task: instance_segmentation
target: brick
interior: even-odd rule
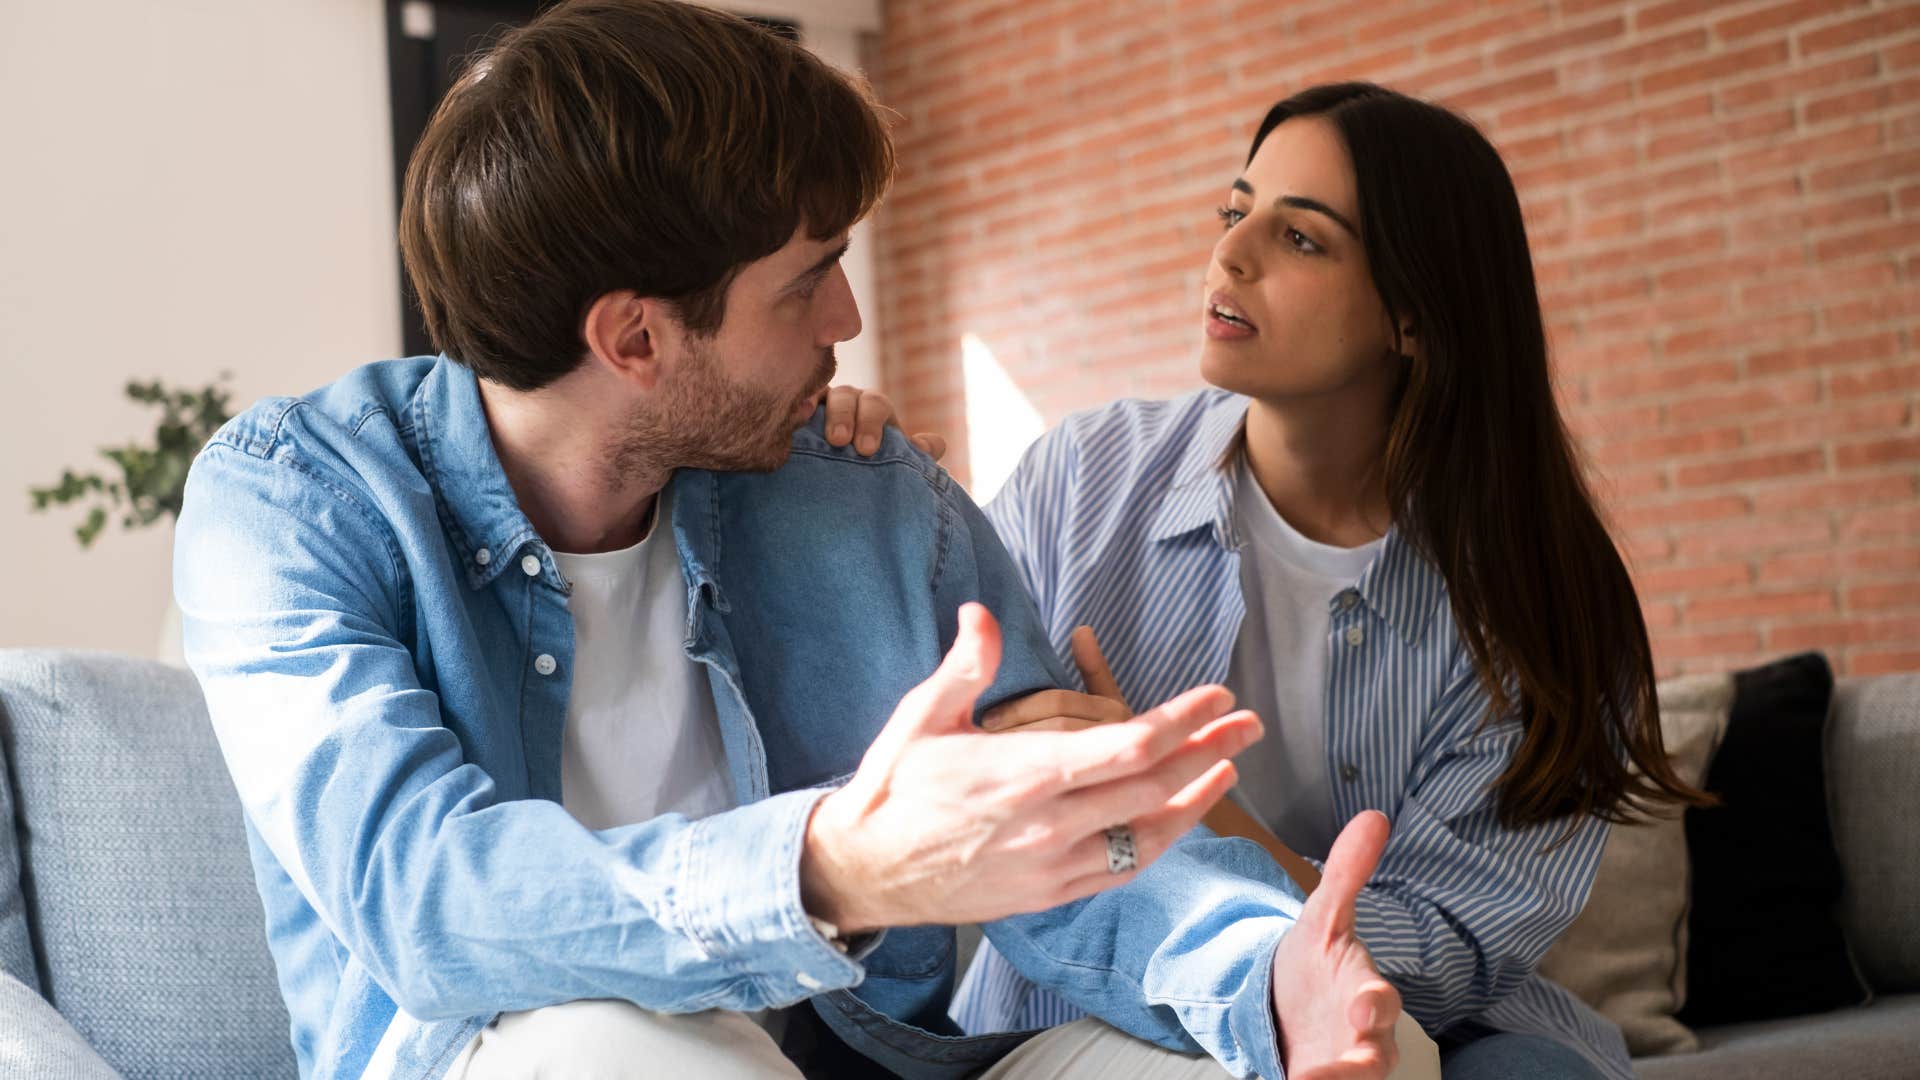
[[[1679,426],[1746,416],[1792,406],[1809,404],[1818,400],[1821,387],[1819,379],[1803,377],[1746,384],[1739,391],[1693,397],[1672,402],[1666,406],[1665,413],[1669,423]]]
[[[1868,368],[1855,372],[1836,372],[1829,377],[1829,392],[1837,400],[1892,393],[1920,390],[1920,360],[1909,360],[1897,364]]]
[[[1826,453],[1824,449],[1813,448],[1779,452],[1771,452],[1704,463],[1679,466],[1675,471],[1675,485],[1682,488],[1711,486],[1822,472],[1826,466]]]
[[[1641,77],[1637,83],[1641,94],[1655,95],[1705,82],[1759,71],[1785,63],[1789,55],[1788,45],[1783,39],[1738,49],[1679,65]]]
[[[1839,535],[1842,540],[1851,542],[1886,539],[1920,540],[1920,504],[1852,509],[1839,524]]]
[[[1804,409],[1795,413],[1749,424],[1746,431],[1748,445],[1759,446],[1834,440],[1838,438],[1898,430],[1906,427],[1912,415],[1912,408],[1902,399],[1841,408]]]
[[[1699,22],[1699,16],[1707,15],[1723,4],[1725,0],[1667,0],[1667,2],[1654,4],[1638,9],[1634,14],[1634,26],[1636,30],[1646,30],[1678,21]]]
[[[1709,34],[1704,28],[1692,27],[1660,37],[1640,40],[1630,46],[1601,53],[1597,56],[1577,58],[1567,62],[1568,79],[1576,83],[1630,71],[1641,70],[1663,61],[1705,52],[1710,42]]]
[[[1829,620],[1776,628],[1767,633],[1768,648],[1780,650],[1828,649],[1849,645],[1920,641],[1920,617],[1908,616],[1860,617],[1842,620]]]
[[[1588,386],[1596,400],[1615,400],[1711,385],[1736,383],[1740,376],[1739,367],[1731,361],[1708,361],[1700,363],[1650,368],[1613,373],[1591,379]]]
[[[1552,8],[1546,4],[1539,4],[1517,11],[1505,11],[1496,16],[1476,21],[1449,32],[1433,35],[1423,43],[1429,54],[1437,56],[1456,50],[1523,33],[1548,25],[1552,17]]]
[[[1737,588],[1744,589],[1753,583],[1753,573],[1750,564],[1744,561],[1725,561],[1694,566],[1669,567],[1658,570],[1643,571],[1633,575],[1638,591],[1657,595],[1680,594],[1702,591]]]
[[[1754,630],[1723,630],[1708,632],[1683,631],[1660,633],[1652,642],[1656,657],[1667,659],[1722,656],[1746,656],[1755,654],[1760,646],[1760,635]]]
[[[1724,108],[1735,110],[1874,77],[1879,71],[1879,59],[1871,54],[1838,58],[1821,64],[1797,67],[1786,74],[1765,77],[1716,88],[1717,98]]]
[[[1762,516],[1846,507],[1882,505],[1910,500],[1915,496],[1915,478],[1906,476],[1883,475],[1849,479],[1823,478],[1817,481],[1803,481],[1762,489],[1752,496],[1755,512]],[[1837,559],[1839,553],[1828,553]]]
[[[1632,506],[1615,511],[1613,517],[1621,526],[1632,529],[1723,520],[1745,517],[1751,512],[1751,504],[1746,498],[1739,496],[1717,496],[1711,498],[1682,500]]]
[[[1793,129],[1795,121],[1792,110],[1783,108],[1659,137],[1648,142],[1646,153],[1651,162],[1777,135]],[[1745,170],[1739,167],[1741,158],[1730,161],[1730,171],[1735,175],[1745,175]]]
[[[1845,671],[1847,675],[1861,676],[1872,676],[1920,671],[1920,648],[1886,650],[1847,650]]]
[[[1690,625],[1735,620],[1752,621],[1832,612],[1835,607],[1832,590],[1816,588],[1783,591],[1742,593],[1734,596],[1706,598],[1691,598],[1684,604],[1683,621]]]
[[[1837,446],[1834,451],[1835,465],[1841,469],[1851,470],[1906,462],[1920,462],[1920,435],[1880,439]]]
[[[1872,39],[1883,39],[1920,25],[1920,7],[1912,4],[1896,4],[1892,8],[1819,29],[1802,31],[1796,36],[1801,55],[1811,56]]]
[[[1878,293],[1898,281],[1898,267],[1889,260],[1839,269],[1822,269],[1816,273],[1802,273],[1742,287],[1739,292],[1740,307],[1758,310],[1774,310],[1783,305],[1853,295],[1863,292]]]
[[[1884,139],[1878,123],[1866,123],[1827,133],[1774,144],[1761,149],[1734,155],[1727,160],[1726,167],[1730,175],[1748,177],[1770,170],[1798,167],[1838,155],[1881,146]]]
[[[1861,255],[1913,249],[1920,246],[1920,220],[1892,226],[1863,230],[1817,242],[1814,247],[1815,258],[1822,262],[1839,260]]]
[[[1548,98],[1537,103],[1509,109],[1499,114],[1498,123],[1503,128],[1558,122],[1572,116],[1600,111],[1613,106],[1630,102],[1633,96],[1633,83],[1629,80],[1621,81],[1595,90],[1575,92]]]
[[[1920,98],[1920,76],[1895,81],[1883,82],[1874,86],[1819,98],[1808,102],[1802,109],[1807,124],[1813,125],[1841,118],[1852,118],[1909,102]]]
[[[1445,2],[1411,10],[1400,8],[1387,17],[1355,27],[1350,31],[1353,44],[1360,46],[1370,46],[1384,41],[1427,32],[1438,26],[1457,21],[1476,12],[1481,6],[1474,0],[1449,0]],[[1359,5],[1340,5],[1345,8]]]
[[[1809,189],[1816,192],[1824,192],[1870,184],[1882,184],[1889,181],[1920,177],[1920,150],[1879,153],[1840,165],[1816,170],[1809,175]]]
[[[1815,320],[1812,315],[1805,313],[1792,313],[1775,317],[1744,320],[1676,333],[1666,338],[1662,343],[1663,351],[1671,358],[1694,353],[1724,350],[1785,338],[1804,336],[1812,332]]]
[[[1724,41],[1735,41],[1759,33],[1826,17],[1843,10],[1852,10],[1866,6],[1867,0],[1793,0],[1787,3],[1778,4],[1750,13],[1717,21],[1713,25],[1714,34]]]
[[[1785,349],[1755,353],[1748,358],[1748,371],[1756,375],[1768,375],[1809,368],[1886,359],[1898,354],[1900,337],[1893,332],[1881,332],[1832,342],[1798,345]]]
[[[1774,241],[1785,231],[1811,232],[1867,221],[1882,221],[1892,216],[1892,201],[1885,192],[1875,192],[1827,202],[1801,210],[1785,213],[1777,212],[1737,223],[1732,232],[1734,246]]]
[[[1491,58],[1495,67],[1509,67],[1556,54],[1580,49],[1624,36],[1626,28],[1625,18],[1617,15],[1590,23],[1568,27],[1535,37],[1516,40],[1495,50]]]
[[[1873,611],[1878,610],[1920,608],[1920,582],[1902,582],[1887,584],[1863,585],[1848,589],[1846,593],[1846,606],[1851,610]]]

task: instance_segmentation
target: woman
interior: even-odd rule
[[[1609,825],[1657,803],[1703,801],[1669,769],[1659,735],[1650,647],[1632,582],[1596,511],[1552,394],[1541,314],[1518,200],[1500,156],[1473,126],[1446,110],[1367,83],[1307,89],[1269,111],[1219,213],[1224,225],[1204,281],[1200,372],[1213,389],[1168,402],[1125,401],[1074,416],[1035,445],[988,511],[1022,571],[1059,648],[1082,623],[1097,628],[1124,699],[1156,702],[1187,686],[1222,681],[1268,722],[1267,740],[1238,757],[1240,804],[1302,856],[1323,857],[1338,824],[1370,806],[1394,818],[1393,838],[1359,905],[1360,936],[1410,1011],[1441,1044],[1445,1077],[1632,1077],[1619,1030],[1532,970],[1583,904]],[[954,1012],[971,1031],[1051,1025],[1078,1013],[1023,981],[988,947],[967,977]],[[1313,870],[1288,863],[1309,888]]]

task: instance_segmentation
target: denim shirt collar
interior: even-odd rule
[[[1185,444],[1164,500],[1147,537],[1156,544],[1187,535],[1206,527],[1221,549],[1237,551],[1240,546],[1233,524],[1235,486],[1228,465],[1243,431],[1250,401],[1239,395],[1223,394],[1202,416]],[[1444,578],[1395,525],[1389,529],[1380,550],[1354,587],[1364,602],[1410,646],[1418,645],[1445,594]]]
[[[571,591],[547,547],[519,505],[495,449],[475,373],[444,355],[437,359],[412,398],[410,410],[423,470],[434,490],[442,524],[454,546],[471,590],[484,588],[509,566],[518,568],[521,549],[534,542],[543,577],[564,593]],[[695,635],[690,612],[698,598],[721,612],[729,610],[712,569],[718,549],[715,478],[708,472],[680,469],[660,496],[672,500],[675,538],[689,590],[689,640]]]

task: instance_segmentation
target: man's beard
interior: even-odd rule
[[[790,454],[796,409],[804,397],[815,395],[831,381],[838,367],[832,348],[823,349],[804,396],[765,390],[728,378],[711,352],[701,347],[693,353],[671,385],[664,386],[653,408],[635,418],[622,445],[614,449],[614,476],[629,475],[643,464],[719,471],[770,472],[784,465]]]

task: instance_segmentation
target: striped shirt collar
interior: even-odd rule
[[[1206,528],[1221,548],[1237,548],[1232,524],[1234,487],[1227,466],[1242,431],[1249,403],[1246,397],[1222,393],[1199,420],[1186,443],[1169,488],[1148,533],[1149,542],[1158,544]],[[1434,566],[1394,527],[1389,529],[1382,547],[1354,587],[1364,602],[1410,646],[1416,646],[1438,613],[1436,609],[1445,596],[1445,582]]]

